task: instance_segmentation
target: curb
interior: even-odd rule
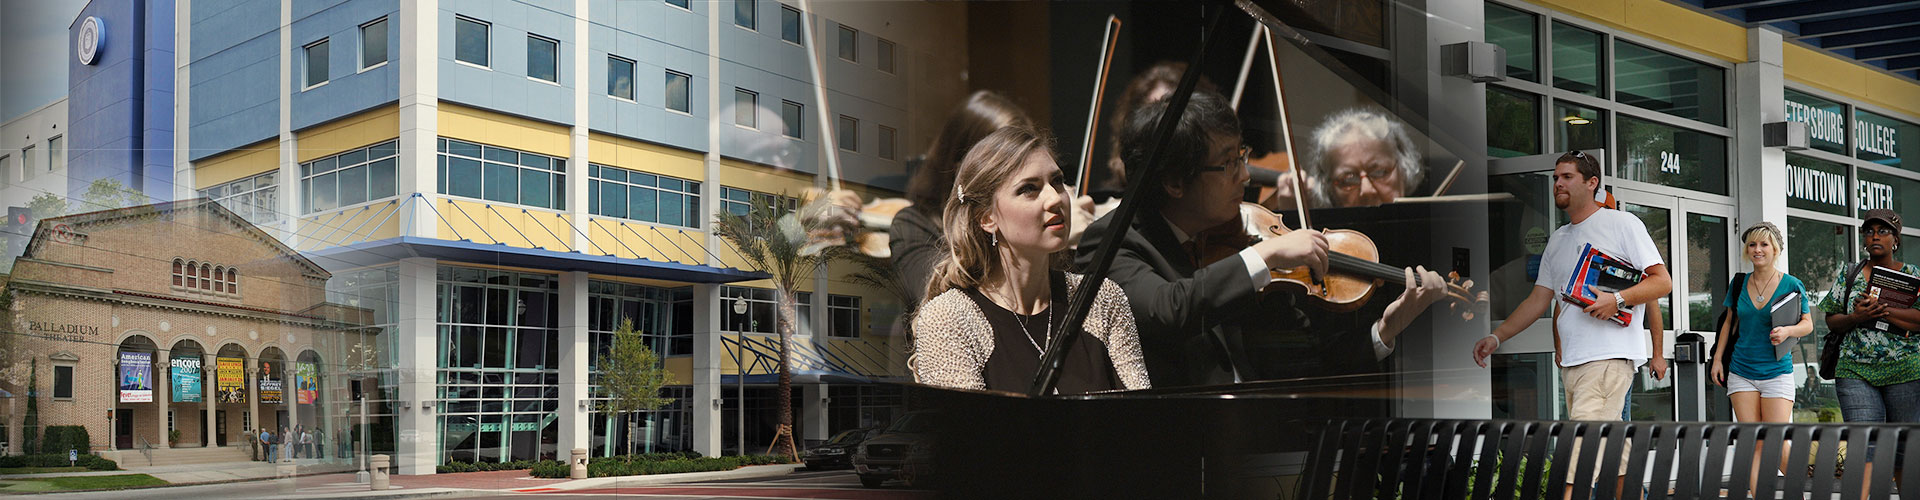
[[[497,495],[507,490],[482,490],[439,488],[424,488],[412,490],[388,490],[379,492],[367,491],[359,491],[304,495],[286,495],[263,497],[272,499],[301,500],[345,499],[370,500],[393,500],[431,498],[461,498],[491,495]]]
[[[686,473],[603,477],[568,481],[539,487],[540,492],[549,492],[637,485],[669,484],[713,480],[776,477],[790,475],[804,465],[797,464],[775,464],[773,465],[749,466],[727,471],[694,472]],[[531,488],[496,490],[491,491],[522,493]]]

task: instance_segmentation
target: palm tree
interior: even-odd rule
[[[779,406],[779,423],[792,430],[793,415],[790,364],[797,306],[794,299],[797,285],[812,278],[818,270],[850,254],[843,246],[813,245],[809,233],[818,228],[810,228],[785,203],[756,199],[746,215],[740,215],[724,210],[719,213],[714,228],[716,234],[734,247],[752,270],[767,273],[776,290],[777,301],[776,330],[779,335],[779,363],[777,399]],[[776,454],[783,456],[794,456],[795,448],[790,430],[776,442]],[[742,450],[746,450],[743,435]],[[782,195],[774,200],[786,199]]]

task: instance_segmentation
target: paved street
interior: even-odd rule
[[[848,500],[911,499],[934,498],[932,493],[908,489],[900,482],[890,482],[877,490],[861,487],[857,476],[849,470],[816,472],[798,471],[791,475],[772,479],[745,479],[677,484],[586,489],[551,493],[527,492],[500,495],[494,498],[515,498],[539,500],[550,500],[580,498],[636,497],[674,499],[834,499]]]

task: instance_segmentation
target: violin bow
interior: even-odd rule
[[[1304,200],[1307,196],[1303,183],[1304,173],[1294,154],[1295,147],[1292,143],[1286,104],[1280,71],[1278,66],[1276,48],[1273,42],[1273,32],[1264,24],[1256,23],[1261,34],[1260,38],[1266,46],[1272,85],[1276,100],[1278,117],[1282,138],[1281,143],[1286,146],[1285,151],[1289,168],[1293,172],[1292,180],[1295,203],[1301,229],[1313,229],[1308,208]]]
[[[1075,198],[1085,195],[1090,184],[1093,165],[1093,152],[1096,134],[1100,120],[1104,91],[1108,79],[1113,53],[1117,45],[1117,35],[1122,22],[1114,15],[1109,15],[1106,23],[1104,39],[1101,49],[1101,63],[1096,74],[1095,83],[1091,99],[1090,112],[1087,119],[1083,142],[1079,180],[1075,190]]]
[[[1059,381],[1066,354],[1082,332],[1083,324],[1120,248],[1119,239],[1128,229],[1139,208],[1137,203],[1147,185],[1158,185],[1164,167],[1166,146],[1172,137],[1176,126],[1198,84],[1207,49],[1218,32],[1219,22],[1227,8],[1227,3],[1217,2],[1217,8],[1207,15],[1206,28],[1175,91],[1169,95],[1166,108],[1155,124],[1153,131],[1153,147],[1140,176],[1129,175],[1122,201],[1111,215],[1113,226],[1108,229],[1110,240],[1099,246],[1092,264],[1080,284],[1070,295],[1070,305],[1062,324],[1061,334],[1048,343],[1041,357],[1036,378],[1029,392],[1029,396],[1040,397],[1053,393]]]

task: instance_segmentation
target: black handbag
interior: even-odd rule
[[[1818,362],[1818,374],[1822,379],[1831,380],[1835,378],[1838,362],[1838,358],[1843,342],[1853,329],[1839,331],[1830,331],[1824,339]],[[1865,265],[1864,260],[1854,266],[1844,279],[1845,287],[1845,292],[1840,299],[1851,303],[1855,280]]]
[[[1723,356],[1732,354],[1732,346],[1737,345],[1737,338],[1739,334],[1739,329],[1737,319],[1738,298],[1734,306],[1723,309],[1715,325],[1728,325],[1728,336]],[[1750,273],[1736,273],[1732,283],[1731,293],[1745,293],[1746,280]],[[1721,362],[1719,358],[1713,358],[1711,362]]]

